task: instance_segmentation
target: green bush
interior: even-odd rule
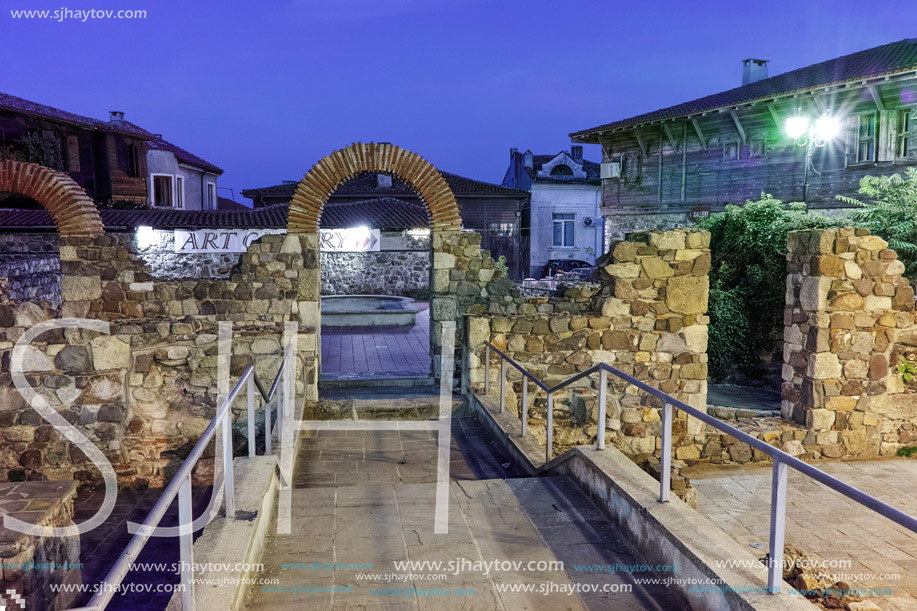
[[[806,212],[804,204],[794,203],[786,205],[763,192],[759,201],[747,201],[744,206],[727,206],[724,211],[697,222],[697,226],[711,232],[710,314],[709,367],[711,379],[715,381],[743,381],[759,377],[765,372],[761,356],[776,351],[782,342],[783,319],[786,285],[786,238],[789,231],[837,226],[839,222]]]
[[[864,202],[852,197],[838,196],[838,200],[855,207],[848,214],[854,226],[863,227],[888,241],[890,247],[896,251],[906,268],[905,274],[908,279],[913,280],[917,279],[917,221],[917,168],[910,167],[905,170],[904,176],[898,174],[878,177],[867,176],[861,180],[859,192],[872,200]]]

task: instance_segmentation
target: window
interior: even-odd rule
[[[749,157],[764,157],[766,154],[766,143],[764,139],[752,140],[749,145]]]
[[[911,139],[916,135],[911,131],[915,129],[913,120],[914,110],[910,109],[900,111],[898,121],[898,156],[904,158],[910,156],[914,156],[917,152],[912,145]]]
[[[876,116],[874,112],[870,114],[860,115],[858,118],[856,162],[860,163],[865,162],[871,162],[876,160]]]
[[[152,175],[153,191],[153,202],[154,206],[163,207],[172,207],[173,204],[172,175]]]
[[[182,176],[176,176],[176,187],[175,200],[177,208],[183,208],[184,206],[183,199],[184,195],[183,184],[184,180]]]
[[[575,214],[571,213],[553,213],[553,246],[558,247],[574,247],[574,230]]]
[[[130,177],[140,177],[140,168],[138,148],[136,144],[130,142],[127,146],[127,172]]]
[[[731,160],[738,159],[739,145],[738,140],[733,142],[728,142],[724,143],[723,148],[723,160]]]
[[[562,164],[556,166],[551,170],[550,175],[553,176],[568,176],[573,177],[573,171],[569,166]]]
[[[216,188],[215,183],[207,183],[207,196],[206,209],[211,210],[216,210]]]
[[[68,172],[80,172],[79,142],[78,135],[68,135],[66,139],[67,157],[67,168]]]

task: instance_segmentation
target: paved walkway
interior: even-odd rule
[[[322,351],[321,380],[348,380],[387,377],[408,377],[429,376],[431,372],[430,339],[430,321],[428,304],[424,302],[414,302],[418,311],[413,328],[406,332],[378,331],[353,333],[346,329],[326,327],[322,329],[321,346]]]
[[[893,594],[867,598],[886,611],[914,611],[917,607],[917,534],[895,524],[860,505],[790,469],[788,485],[787,516],[787,541],[802,549],[813,561],[849,561],[849,568],[829,568],[839,579],[857,588],[891,588]],[[743,545],[764,544],[760,555],[766,554],[770,515],[771,465],[748,464],[740,466],[708,466],[683,470],[698,491],[698,510]],[[814,466],[912,515],[917,515],[917,459],[880,459],[868,461],[817,462]]]
[[[633,549],[616,532],[587,497],[560,478],[518,478],[509,461],[500,455],[477,420],[455,419],[450,454],[450,498],[447,534],[434,534],[436,438],[428,431],[308,431],[295,471],[292,498],[292,535],[278,535],[272,524],[264,557],[265,569],[260,578],[278,580],[272,585],[254,585],[250,611],[319,609],[376,611],[444,609],[514,611],[518,609],[571,610],[594,609],[679,611],[684,604],[664,590],[646,591],[627,575],[598,572],[595,566],[577,571],[572,563],[600,565],[641,563]],[[631,586],[632,592],[575,593],[573,584],[608,584],[609,589]],[[523,567],[495,567],[485,572],[480,562],[520,561]],[[404,560],[427,564],[403,567]]]

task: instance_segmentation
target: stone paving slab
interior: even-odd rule
[[[800,547],[813,561],[846,562],[850,567],[829,569],[855,588],[891,588],[893,594],[868,598],[885,611],[914,611],[917,607],[917,534],[878,515],[866,508],[790,469],[787,498],[787,542]],[[766,553],[769,531],[772,468],[768,465],[748,464],[731,466],[705,466],[683,470],[698,491],[698,510],[744,546],[761,542]],[[917,515],[917,459],[878,459],[865,461],[819,461],[818,468],[911,515]]]

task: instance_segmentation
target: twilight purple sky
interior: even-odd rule
[[[501,182],[512,146],[545,154],[569,147],[568,133],[740,85],[742,58],[769,58],[771,75],[848,53],[917,35],[906,2],[840,0],[741,2],[476,0],[273,0],[268,2],[143,0],[5,0],[0,20],[5,56],[0,65],[0,91],[93,117],[106,118],[109,109],[125,110],[126,118],[225,169],[219,185],[238,191],[300,178],[319,157],[354,141],[389,141],[418,152],[444,170],[487,181]],[[87,22],[13,19],[7,9],[60,9],[147,9],[146,20],[91,20]],[[599,159],[597,147],[587,147],[586,158]]]

